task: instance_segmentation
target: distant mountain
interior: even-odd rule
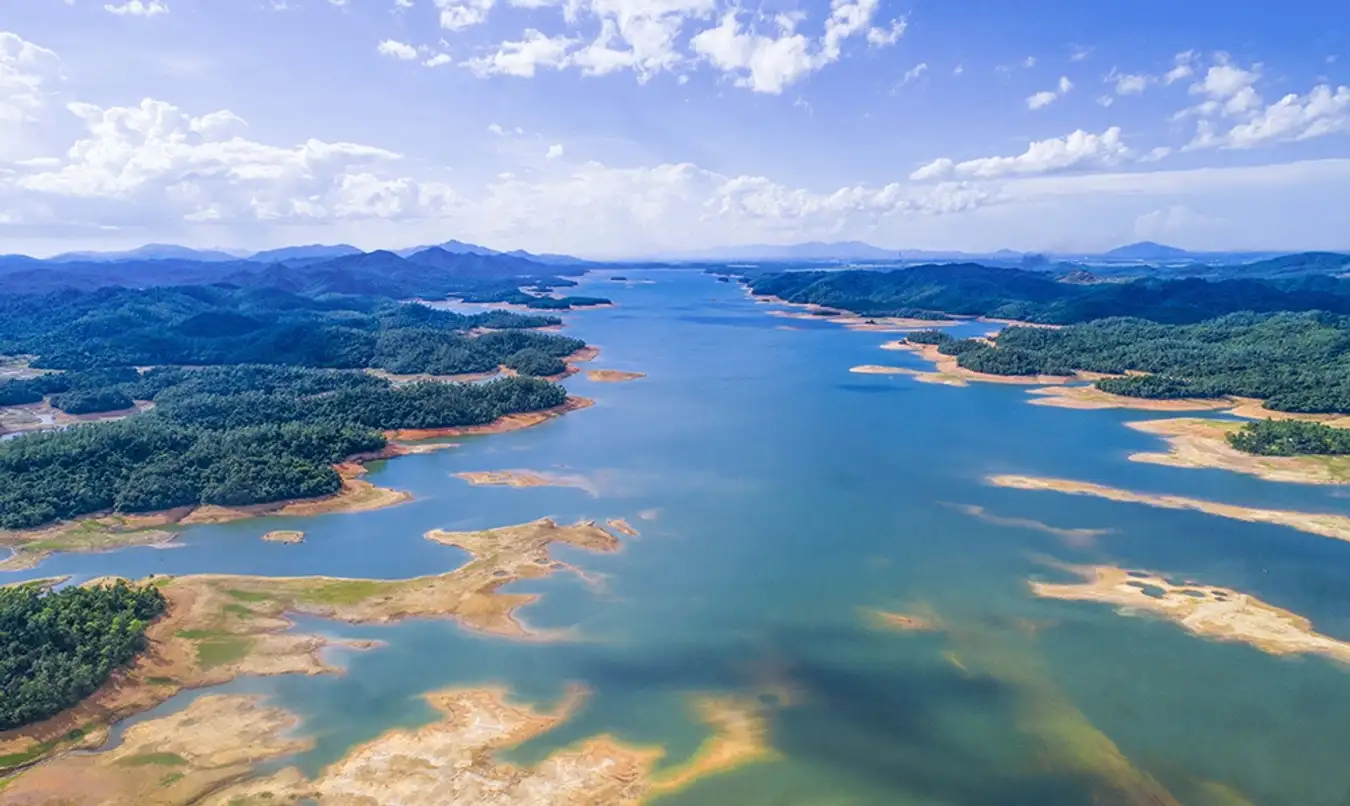
[[[249,260],[260,262],[284,262],[295,260],[329,259],[364,253],[361,249],[347,244],[327,245],[314,244],[308,245],[286,247],[258,252],[248,257]]]
[[[883,249],[858,241],[840,242],[812,242],[784,245],[758,244],[669,253],[662,255],[663,259],[701,261],[744,261],[751,260],[774,261],[890,260],[899,259],[901,253],[896,250]]]
[[[546,265],[573,265],[586,264],[592,262],[564,254],[546,253],[535,254],[524,250],[513,250],[502,254],[527,260]]]
[[[459,273],[487,277],[508,277],[535,276],[548,271],[543,264],[517,257],[500,253],[483,254],[470,252],[453,252],[441,247],[431,247],[406,256],[404,260],[417,265]]]
[[[1150,241],[1142,241],[1113,249],[1103,253],[1100,257],[1115,259],[1148,261],[1185,259],[1193,254],[1186,250]]]
[[[132,250],[105,252],[92,251],[63,253],[47,259],[47,262],[58,263],[81,262],[118,262],[140,260],[189,260],[203,262],[224,262],[237,260],[240,256],[219,250],[199,250],[171,244],[149,244]]]
[[[406,248],[394,251],[399,257],[406,257],[433,248],[438,248],[450,253],[459,254],[493,255],[501,254],[499,251],[473,244],[452,239],[443,243],[430,245],[424,245]]]

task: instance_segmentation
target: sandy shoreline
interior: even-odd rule
[[[994,486],[1032,491],[1052,491],[1074,495],[1086,495],[1119,502],[1143,504],[1166,509],[1195,511],[1211,515],[1249,522],[1285,526],[1309,533],[1340,540],[1350,541],[1350,516],[1327,513],[1309,513],[1248,507],[1176,496],[1139,493],[1087,482],[1016,475],[993,475],[985,480]]]
[[[1108,566],[1083,566],[1068,569],[1086,578],[1082,583],[1030,583],[1033,592],[1037,597],[1111,604],[1128,612],[1146,612],[1166,619],[1197,635],[1214,640],[1245,643],[1273,655],[1317,654],[1350,664],[1350,642],[1334,639],[1314,631],[1308,619],[1235,590],[1197,583],[1173,584],[1160,575]]]
[[[336,642],[322,636],[291,633],[290,614],[306,614],[355,623],[388,623],[411,618],[451,618],[469,630],[508,638],[546,640],[564,636],[532,631],[518,620],[514,611],[537,600],[535,595],[498,593],[499,587],[518,580],[540,578],[561,570],[577,570],[550,557],[549,548],[557,542],[597,552],[618,551],[620,540],[591,521],[565,526],[546,520],[474,532],[427,532],[427,539],[461,548],[472,556],[466,564],[445,574],[400,580],[377,580],[324,577],[269,577],[208,574],[152,578],[167,597],[167,611],[147,629],[148,648],[83,702],[47,720],[0,734],[0,757],[12,756],[24,764],[71,747],[98,746],[112,723],[151,708],[182,690],[222,684],[240,675],[316,674],[340,671],[322,658],[321,650],[334,644],[365,648],[370,642]]]
[[[1185,412],[1230,409],[1233,405],[1231,401],[1220,399],[1153,399],[1125,396],[1105,392],[1091,385],[1077,386],[1054,386],[1027,390],[1028,394],[1034,396],[1028,403],[1036,405],[1085,410],[1114,409],[1129,409],[1147,411]]]
[[[1184,468],[1216,469],[1253,475],[1269,481],[1309,484],[1350,484],[1350,456],[1301,455],[1297,456],[1263,456],[1245,453],[1234,448],[1227,441],[1227,435],[1241,429],[1242,424],[1237,422],[1196,418],[1177,418],[1126,423],[1132,429],[1162,437],[1169,447],[1166,452],[1137,452],[1129,456],[1130,461]]]
[[[396,442],[414,442],[435,439],[501,434],[532,427],[543,423],[567,413],[587,408],[594,405],[594,401],[586,398],[569,396],[562,405],[543,410],[506,415],[490,423],[481,425],[420,429],[405,429],[391,430],[384,432],[387,439]]]
[[[938,345],[913,343],[900,339],[883,343],[881,349],[912,352],[935,365],[935,370],[931,372],[914,372],[917,379],[924,382],[963,386],[970,382],[1022,385],[1034,384],[1043,386],[1070,383],[1078,378],[1069,376],[1050,376],[1046,375],[1024,376],[999,375],[977,372],[959,366],[958,357],[941,354]]]

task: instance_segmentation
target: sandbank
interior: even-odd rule
[[[1105,409],[1128,409],[1150,411],[1184,412],[1229,409],[1233,405],[1231,401],[1224,399],[1149,399],[1108,393],[1092,385],[1076,386],[1053,386],[1027,390],[1029,394],[1035,396],[1028,402],[1034,405],[1050,406],[1062,408],[1090,410]]]
[[[395,729],[353,749],[309,781],[293,768],[217,792],[204,803],[217,805],[262,802],[292,803],[304,799],[325,803],[396,803],[412,806],[457,803],[487,803],[550,806],[554,804],[586,804],[596,806],[635,804],[678,790],[700,778],[774,756],[767,744],[767,726],[762,706],[736,697],[698,697],[693,701],[697,715],[713,732],[690,760],[658,772],[654,769],[665,753],[661,746],[633,746],[603,733],[554,752],[533,767],[520,767],[497,759],[498,752],[558,727],[574,712],[586,692],[572,686],[559,705],[547,711],[511,702],[507,692],[501,688],[450,689],[428,694],[425,699],[440,715],[440,720],[415,730]]]
[[[631,381],[646,377],[646,373],[642,372],[627,371],[608,369],[600,369],[598,370],[589,370],[586,374],[587,379],[593,382],[603,382],[610,383]]]
[[[287,544],[297,544],[303,542],[305,532],[296,530],[273,530],[264,534],[261,539],[265,541]]]
[[[503,637],[543,639],[556,636],[532,632],[515,617],[515,610],[538,599],[537,595],[497,593],[497,588],[517,580],[543,577],[557,570],[576,570],[549,557],[549,546],[558,542],[596,551],[615,551],[621,545],[614,535],[589,520],[565,527],[543,518],[529,523],[474,532],[428,531],[426,538],[461,548],[473,556],[468,563],[446,574],[399,580],[350,579],[326,577],[264,577],[209,574],[150,578],[166,594],[167,611],[147,629],[148,648],[127,668],[117,671],[99,690],[79,704],[43,722],[0,733],[0,769],[29,762],[68,747],[98,745],[111,723],[155,706],[183,689],[219,684],[243,674],[319,674],[338,670],[323,659],[321,651],[332,644],[366,648],[369,642],[338,642],[321,636],[290,633],[289,613],[304,613],[356,623],[387,623],[408,618],[452,618],[468,629]]]
[[[504,470],[502,471],[470,471],[455,473],[455,477],[462,479],[475,486],[506,486],[516,488],[524,488],[550,486],[561,487],[572,487],[583,490],[594,497],[599,496],[599,491],[594,482],[584,475],[524,470]]]
[[[1235,590],[1197,583],[1175,584],[1156,574],[1101,565],[1072,568],[1087,580],[1081,583],[1031,582],[1032,593],[1043,598],[1098,602],[1115,605],[1125,612],[1147,612],[1169,620],[1197,635],[1221,641],[1246,643],[1272,655],[1317,654],[1350,664],[1350,643],[1316,633],[1308,619]]]
[[[1350,415],[1342,414],[1316,414],[1278,411],[1265,408],[1262,399],[1235,397],[1231,398],[1234,404],[1228,413],[1235,416],[1252,419],[1298,420],[1321,423],[1333,427],[1350,428]]]
[[[626,520],[621,518],[614,518],[607,521],[607,525],[615,531],[626,536],[634,537],[639,536],[640,532]]]
[[[908,374],[917,375],[922,374],[906,368],[882,365],[867,364],[851,367],[848,372],[860,374],[877,374],[881,375],[898,374]]]
[[[1310,513],[1256,508],[1201,500],[1178,496],[1139,493],[1086,482],[1015,475],[995,475],[987,478],[987,482],[995,486],[1026,490],[1053,491],[1076,495],[1087,495],[1120,502],[1143,504],[1167,509],[1196,511],[1211,515],[1250,522],[1285,526],[1309,533],[1340,540],[1350,541],[1350,516],[1327,513]]]
[[[994,525],[1035,530],[1058,538],[1068,545],[1081,548],[1092,545],[1098,537],[1111,533],[1113,529],[1099,528],[1068,528],[1056,527],[1034,519],[1002,516],[990,513],[982,507],[975,505],[954,505],[957,509],[977,519]]]
[[[942,620],[935,614],[930,612],[919,613],[915,612],[905,613],[892,611],[872,610],[868,614],[873,624],[884,629],[906,632],[934,632],[943,630]]]
[[[28,804],[189,804],[249,776],[255,763],[307,749],[312,742],[288,736],[290,731],[299,725],[301,719],[283,710],[263,705],[260,696],[210,695],[197,698],[180,712],[130,726],[114,749],[93,753],[66,754],[39,765],[12,780],[4,791],[5,803]]]
[[[567,413],[583,409],[594,405],[594,401],[587,398],[568,396],[563,404],[549,409],[505,415],[489,423],[479,425],[422,429],[401,429],[385,431],[386,439],[397,442],[414,442],[432,439],[487,435],[505,433],[536,426]]]
[[[1237,422],[1195,418],[1177,418],[1127,423],[1133,429],[1163,437],[1168,445],[1167,453],[1141,452],[1130,455],[1131,461],[1185,468],[1211,468],[1254,475],[1266,480],[1310,484],[1350,484],[1350,456],[1299,455],[1286,457],[1253,455],[1235,449],[1227,442],[1227,435],[1239,430],[1243,425]]]
[[[958,357],[941,354],[938,345],[912,343],[902,339],[887,342],[881,345],[881,349],[913,352],[935,365],[935,371],[926,373],[916,371],[915,376],[920,381],[962,386],[971,381],[991,383],[1022,385],[1034,384],[1042,386],[1064,384],[1074,381],[1075,377],[1042,375],[1028,376],[1008,376],[977,372],[959,366]]]

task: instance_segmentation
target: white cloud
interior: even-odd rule
[[[435,0],[435,5],[439,11],[438,18],[440,27],[448,30],[456,31],[485,22],[494,4],[494,0],[468,0],[462,3],[451,0]]]
[[[380,42],[377,47],[377,51],[382,55],[389,56],[401,60],[413,60],[417,58],[419,52],[413,46],[405,43],[390,39],[387,39]]]
[[[1111,107],[1114,103],[1114,98],[1109,95],[1102,95],[1097,98],[1098,105],[1107,108]]]
[[[1189,50],[1177,54],[1174,58],[1174,67],[1164,75],[1163,82],[1168,85],[1189,78],[1194,75],[1193,64],[1198,56],[1194,50]]]
[[[907,21],[903,18],[892,21],[888,27],[873,27],[868,29],[866,37],[868,44],[874,47],[883,47],[894,45],[903,35],[907,27]]]
[[[913,82],[921,78],[924,74],[928,72],[928,65],[924,62],[920,62],[908,70],[904,73],[900,82],[902,86]]]
[[[1148,86],[1156,81],[1155,77],[1145,74],[1134,74],[1122,73],[1113,68],[1104,80],[1115,85],[1115,92],[1119,95],[1133,95],[1142,94]]]
[[[549,37],[534,29],[526,29],[523,40],[502,42],[495,54],[468,60],[462,63],[480,77],[495,75],[507,75],[519,77],[532,77],[538,68],[560,69],[567,63],[567,50],[576,41],[565,37]]]
[[[453,63],[453,59],[449,54],[442,52],[433,55],[422,62],[425,67],[432,68],[448,65]]]
[[[1197,129],[1196,137],[1188,147],[1192,149],[1217,147],[1239,149],[1251,148],[1272,143],[1305,140],[1327,135],[1350,133],[1350,86],[1333,87],[1324,84],[1316,87],[1305,95],[1289,94],[1252,115],[1248,120],[1234,125],[1225,133],[1219,134],[1212,123],[1202,120]]]
[[[1029,96],[1026,100],[1028,108],[1032,110],[1037,110],[1045,107],[1052,103],[1059,97],[1057,93],[1052,91],[1042,91]]]
[[[43,86],[59,77],[60,60],[56,53],[25,40],[13,33],[0,31],[0,124],[20,122],[33,119],[45,104],[46,92]]]
[[[1217,54],[1218,63],[1209,67],[1202,78],[1191,86],[1189,91],[1193,95],[1203,95],[1206,99],[1190,110],[1202,116],[1237,116],[1254,110],[1260,103],[1260,98],[1253,86],[1260,77],[1260,65],[1255,65],[1250,71],[1229,63],[1225,54]]]
[[[546,159],[553,160],[560,158],[564,155],[564,147],[560,144],[551,144],[547,150],[546,155]]]
[[[1046,107],[1069,92],[1074,86],[1067,76],[1061,76],[1055,90],[1049,90],[1038,92],[1026,98],[1027,107],[1031,110],[1038,110]]]
[[[120,16],[133,16],[152,17],[169,13],[168,5],[158,0],[127,0],[120,5],[104,4],[104,10]]]
[[[963,64],[957,64],[952,71],[952,75],[956,76],[960,76],[964,73],[965,69]]]
[[[1034,67],[1037,62],[1036,56],[1028,56],[1023,60],[1022,64],[1025,68],[1029,68]]]
[[[949,158],[940,158],[921,167],[912,173],[910,178],[915,181],[924,181],[954,176],[963,179],[989,179],[1002,177],[1036,175],[1075,169],[1108,167],[1126,161],[1133,153],[1122,143],[1120,127],[1111,127],[1099,135],[1078,130],[1064,137],[1032,142],[1024,153],[1018,156],[978,158],[957,163]]]
[[[1075,62],[1079,62],[1084,60],[1091,54],[1091,48],[1076,45],[1071,46],[1070,61]]]

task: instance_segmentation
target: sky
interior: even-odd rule
[[[242,249],[343,242],[372,250],[457,239],[499,248],[618,258],[749,243],[860,240],[893,249],[1095,251],[1142,239],[1199,250],[1350,249],[1350,4],[1342,0],[1288,0],[1278,3],[1195,0],[809,0],[162,0],[0,0],[0,253],[130,248],[148,242]]]

